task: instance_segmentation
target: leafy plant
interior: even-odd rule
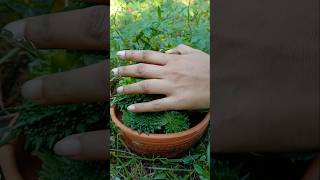
[[[189,124],[187,115],[185,113],[181,112],[174,111],[170,111],[155,113],[135,113],[127,111],[123,111],[123,116],[122,116],[124,124],[133,129],[135,129],[139,131],[139,132],[148,133],[172,133],[179,132],[185,130],[189,128]]]
[[[162,119],[164,119],[161,121],[165,122],[165,133],[170,133],[179,132],[185,130],[189,128],[190,124],[188,121],[188,118],[186,114],[182,112],[172,111],[166,111],[168,112],[164,112]],[[160,115],[159,117],[161,117]]]
[[[157,95],[135,94],[116,94],[112,99],[112,105],[116,105],[119,110],[122,111],[123,115],[122,117],[124,124],[131,128],[136,130],[141,133],[173,133],[182,131],[188,129],[189,127],[188,117],[186,113],[182,112],[174,111],[170,111],[154,113],[136,113],[130,112],[126,110],[128,106],[132,104],[151,101],[160,98],[164,95]],[[118,86],[122,86],[134,83],[142,80],[140,79],[129,77],[122,77],[118,79]]]
[[[48,154],[49,153],[38,153],[37,156],[43,161],[42,168],[39,172],[39,180],[58,180],[56,179],[63,180],[98,180],[109,179],[108,171],[107,173],[106,169],[108,168],[109,163],[105,161],[99,162],[79,161],[66,159],[66,158]]]
[[[25,136],[25,147],[32,151],[47,150],[51,150],[57,141],[67,136],[75,133],[79,133],[101,128],[106,127],[106,122],[98,116],[104,111],[105,105],[89,104],[70,105],[52,106],[42,106],[31,103],[27,103],[22,106],[14,108],[6,109],[6,112],[12,112],[10,113],[18,112],[20,115],[15,125],[11,128],[7,129],[8,137],[3,143],[6,143],[8,140],[16,138],[19,136]],[[0,111],[0,115],[5,113],[4,111]]]

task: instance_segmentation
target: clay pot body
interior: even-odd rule
[[[40,169],[41,165],[41,161],[37,158],[24,150],[24,139],[21,137],[14,140],[7,144],[0,146],[0,168],[3,175],[6,180],[37,180],[38,178],[37,171]],[[15,124],[15,120],[10,122],[8,126],[12,126]]]
[[[208,126],[210,117],[210,112],[198,124],[191,128],[187,130],[181,132],[168,134],[148,134],[140,133],[126,126],[122,123],[121,116],[121,112],[117,111],[116,107],[110,107],[110,113],[112,120],[119,129],[121,133],[121,137],[129,148],[139,154],[147,156],[154,156],[169,157],[169,158],[178,156],[184,152],[189,149],[198,142],[205,132]]]

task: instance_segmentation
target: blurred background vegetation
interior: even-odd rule
[[[118,59],[116,55],[117,51],[129,49],[134,50],[152,50],[164,52],[181,44],[185,44],[208,53],[210,52],[210,4],[209,0],[199,0],[195,1],[183,0],[156,0],[152,1],[142,0],[115,0],[111,2],[110,22],[111,26],[110,57],[110,69],[116,67],[132,63]],[[112,179],[210,179],[210,164],[209,132],[202,138],[201,142],[187,152],[181,157],[171,159],[156,157],[145,157],[134,154],[124,146],[116,127],[111,123],[112,133],[111,142],[111,162],[110,171]],[[117,77],[111,78],[111,89],[114,90],[117,82]]]
[[[106,128],[108,124],[106,111],[107,103],[101,103],[70,105],[48,106],[41,106],[27,101],[21,97],[20,89],[22,84],[26,81],[35,77],[64,71],[96,63],[106,59],[107,56],[105,52],[95,51],[86,51],[59,49],[44,49],[40,50],[35,48],[32,43],[24,39],[15,39],[11,33],[7,31],[1,30],[0,39],[0,136],[6,133],[10,134],[5,139],[1,138],[0,145],[8,142],[13,139],[20,137],[25,138],[25,150],[33,154],[43,161],[42,167],[38,173],[40,179],[48,179],[52,180],[61,179],[109,179],[108,170],[108,162],[99,162],[75,161],[53,155],[53,147],[56,142],[69,135],[94,130]],[[93,6],[95,4],[89,3],[85,3],[78,0],[0,0],[0,28],[11,22],[27,17],[77,9]],[[8,121],[12,120],[12,117],[17,118],[15,125],[10,128],[7,127]]]
[[[155,179],[208,179],[209,167],[209,163],[211,166],[211,178],[218,180],[242,180],[257,179],[261,180],[278,179],[300,179],[310,161],[312,154],[290,154],[286,153],[278,154],[258,154],[254,153],[236,154],[214,154],[211,158],[211,162],[206,162],[209,157],[208,139],[209,134],[203,138],[199,145],[193,148],[182,157],[176,159],[154,158],[147,158],[135,155],[123,146],[116,128],[111,125],[113,131],[112,142],[111,174],[114,179],[133,178],[142,177],[142,179],[154,178]],[[111,6],[111,53],[111,68],[119,66],[126,65],[128,62],[120,60],[116,57],[116,52],[120,50],[131,49],[149,49],[163,52],[180,44],[185,44],[204,51],[210,53],[210,2],[206,0],[156,0],[152,1],[140,0],[113,0]],[[111,79],[111,86],[114,90],[117,78]]]
[[[109,179],[106,174],[107,166],[105,162],[92,163],[72,161],[52,155],[52,146],[58,140],[70,134],[95,129],[99,126],[106,126],[108,121],[104,119],[105,115],[103,111],[105,104],[88,104],[47,107],[41,107],[26,101],[20,96],[20,87],[25,81],[37,76],[59,72],[95,63],[105,59],[105,54],[101,52],[58,49],[44,50],[38,50],[34,48],[31,42],[14,39],[9,32],[0,32],[0,136],[6,124],[2,117],[15,113],[20,113],[18,122],[22,123],[21,128],[10,129],[13,135],[29,135],[29,143],[26,149],[31,152],[37,150],[38,156],[46,162],[39,174],[44,179],[84,179]],[[156,158],[149,158],[138,156],[132,153],[123,146],[116,129],[111,125],[113,130],[112,143],[111,173],[114,179],[147,179],[151,177],[155,179],[207,179],[210,163],[214,180],[276,179],[298,179],[302,174],[312,156],[306,155],[291,157],[285,156],[253,154],[215,155],[208,163],[210,150],[208,146],[209,133],[203,138],[201,142],[182,157],[176,159]],[[120,61],[115,55],[117,51],[125,49],[149,49],[164,51],[182,43],[207,52],[210,51],[209,0],[112,0],[111,15],[111,58],[110,69],[117,66],[124,65],[124,61]],[[87,7],[94,5],[78,0],[0,0],[0,27],[16,20],[32,16]],[[43,127],[49,124],[53,127],[50,131],[51,135],[45,139],[38,135],[49,130]],[[82,113],[89,119],[75,120]],[[46,118],[47,122],[41,122],[42,118]],[[34,122],[26,126],[30,121]]]

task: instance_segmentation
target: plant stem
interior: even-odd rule
[[[9,59],[16,55],[21,49],[20,47],[16,47],[10,51],[4,56],[0,59],[0,65],[7,61]]]
[[[192,29],[190,23],[190,9],[191,1],[189,0],[188,5],[188,25],[190,32],[190,37],[192,37]],[[191,40],[193,38],[190,38],[190,42]]]
[[[195,170],[187,169],[179,169],[167,168],[153,167],[146,167],[146,168],[154,170],[158,170],[171,171],[179,171],[188,172],[192,172]]]

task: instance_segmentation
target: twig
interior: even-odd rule
[[[20,114],[21,113],[14,113],[15,116],[14,116],[9,125],[9,127],[15,126],[13,125],[17,122],[16,121],[18,118]]]
[[[5,120],[11,118],[12,118],[16,115],[14,114],[7,114],[9,115],[0,116],[0,121]]]
[[[0,59],[0,66],[2,64],[12,57],[18,53],[21,49],[20,47],[16,47],[10,51],[4,56]]]
[[[188,18],[187,16],[188,21],[188,25],[190,32],[190,37],[192,37],[192,28],[190,22],[190,12],[191,0],[189,0],[188,5],[188,9],[187,7],[188,13]]]
[[[143,160],[149,161],[153,161],[153,162],[157,160],[162,161],[162,160],[166,160],[170,162],[171,163],[181,162],[181,160],[179,159],[170,159],[161,157],[149,158],[142,157],[130,152],[116,149],[109,149],[110,151],[126,154],[131,155],[129,156],[121,155],[122,157],[133,158],[131,157],[137,158]],[[119,156],[118,154],[117,156]]]
[[[153,162],[157,160],[160,160],[160,158],[154,158],[154,159],[142,157],[137,155],[130,152],[119,150],[114,149],[110,149],[110,151],[118,152],[119,154],[119,152],[121,153],[128,154],[126,155],[121,155],[117,154],[116,156],[118,157],[127,158],[133,158],[147,161],[151,161]]]
[[[69,0],[65,0],[64,5],[65,7],[69,6]]]
[[[110,151],[118,152],[128,154],[132,156],[139,157],[139,156],[133,153],[126,151],[115,149],[110,149]]]
[[[131,153],[132,155],[133,153],[132,154],[131,152],[129,148],[121,138],[119,138],[119,139],[124,147],[125,147],[127,151]]]
[[[12,127],[19,116],[19,113],[11,113],[13,114],[3,115],[5,116],[0,116],[0,121],[8,119],[11,119],[10,124],[7,126]]]
[[[0,110],[4,110],[4,106],[3,97],[2,85],[2,81],[0,79]]]
[[[188,172],[192,172],[195,170],[187,169],[179,169],[167,168],[153,167],[146,167],[146,168],[154,170],[158,170],[171,171],[181,171]]]

